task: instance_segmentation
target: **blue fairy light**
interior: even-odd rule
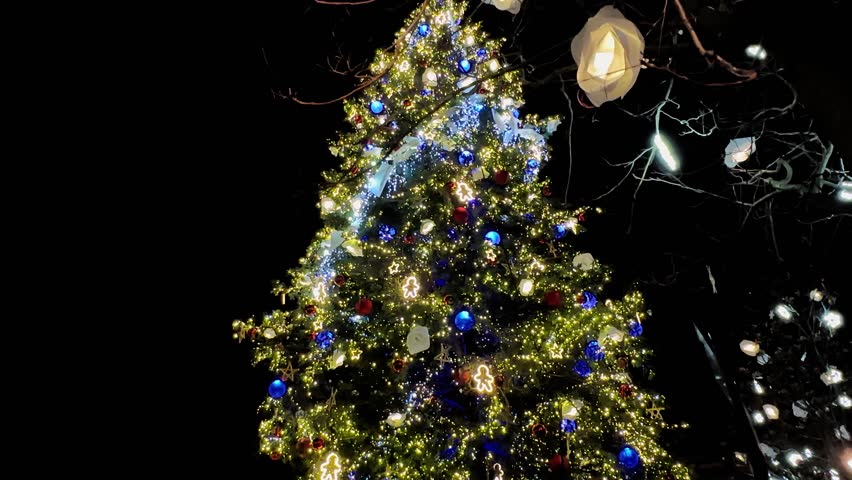
[[[581,304],[582,308],[589,310],[595,307],[597,303],[596,296],[592,293],[588,291],[584,291],[582,295],[583,295],[583,301]]]
[[[273,398],[277,399],[282,397],[287,393],[288,388],[285,382],[280,379],[276,379],[269,384],[268,390],[268,394]]]
[[[457,229],[451,227],[448,231],[448,238],[453,241],[458,240],[459,236]]]
[[[426,89],[421,90],[421,96],[427,96],[431,94],[432,92],[433,91]]]
[[[467,59],[461,59],[458,63],[457,65],[460,72],[466,74],[470,72],[472,68],[472,63]]]
[[[384,224],[379,227],[378,233],[379,237],[382,241],[387,242],[391,241],[394,237],[396,233],[396,229],[390,225]]]
[[[577,427],[576,421],[569,419],[563,419],[561,422],[560,427],[562,431],[567,433],[571,433],[575,431]]]
[[[584,360],[578,360],[573,367],[573,371],[583,378],[587,377],[591,374],[592,370],[588,363]]]
[[[533,159],[529,159],[527,162],[527,168],[534,169],[538,169],[539,165],[539,163],[537,160]]]
[[[374,100],[370,102],[369,107],[371,112],[376,115],[382,114],[385,110],[385,106],[384,103],[379,100]]]
[[[473,153],[467,150],[464,150],[458,154],[458,161],[460,165],[464,166],[468,166],[473,163],[475,157]]]
[[[618,461],[621,466],[628,470],[633,469],[639,465],[640,459],[640,455],[638,451],[633,447],[629,445],[624,445],[626,446],[622,447],[618,454]]]
[[[315,342],[319,348],[324,350],[329,348],[335,339],[335,335],[330,330],[326,330],[319,333],[315,338]]]
[[[430,27],[427,23],[423,23],[418,26],[417,31],[420,36],[424,37],[428,35],[431,31]]]
[[[554,234],[554,238],[556,239],[560,239],[564,237],[567,233],[567,229],[564,224],[558,224],[553,227]]]
[[[472,329],[475,324],[475,320],[473,315],[467,310],[462,310],[455,315],[454,322],[458,329],[463,332],[466,332]]]
[[[595,340],[591,340],[593,341],[588,342],[584,350],[586,357],[593,361],[599,361],[603,359],[605,354],[602,350],[600,344]]]
[[[501,237],[499,233],[495,231],[490,231],[485,235],[485,239],[494,245],[499,245],[501,242]]]
[[[643,332],[643,328],[640,322],[632,322],[629,326],[628,331],[629,335],[633,337],[637,337],[642,335]]]
[[[528,222],[533,222],[535,219],[535,215],[532,213],[526,213],[522,215],[522,217],[523,219]]]

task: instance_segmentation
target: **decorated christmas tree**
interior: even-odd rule
[[[689,478],[686,467],[674,462],[656,439],[667,426],[660,414],[664,399],[634,383],[649,352],[640,342],[647,313],[638,292],[614,300],[602,296],[611,271],[571,244],[594,209],[561,209],[538,174],[550,155],[546,140],[560,120],[521,116],[521,79],[516,67],[505,64],[500,55],[501,42],[486,38],[479,25],[465,20],[465,0],[427,0],[411,16],[391,49],[377,52],[370,79],[344,105],[352,127],[331,144],[330,152],[341,159],[341,169],[327,172],[318,203],[325,223],[288,281],[274,286],[285,307],[260,318],[234,322],[235,336],[254,343],[255,362],[270,369],[268,397],[260,407],[260,451],[314,480],[381,479]]]

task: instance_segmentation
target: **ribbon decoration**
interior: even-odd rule
[[[381,195],[385,188],[396,163],[408,160],[417,150],[421,143],[420,139],[416,137],[408,136],[404,138],[400,148],[390,153],[385,160],[383,160],[373,176],[369,180],[368,185],[370,193],[377,197]]]

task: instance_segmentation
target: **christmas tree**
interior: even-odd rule
[[[674,462],[656,439],[667,425],[660,414],[664,400],[633,382],[649,353],[640,340],[646,315],[641,295],[632,292],[620,300],[602,298],[611,272],[589,253],[578,250],[571,242],[593,210],[559,208],[538,172],[549,159],[548,136],[558,128],[558,118],[521,117],[521,78],[516,66],[506,65],[500,54],[501,42],[486,38],[479,25],[465,20],[465,0],[428,0],[411,15],[391,49],[379,51],[371,67],[372,75],[344,105],[353,128],[331,144],[330,152],[341,159],[341,169],[326,173],[318,204],[325,223],[288,282],[276,284],[274,291],[288,307],[256,319],[234,322],[235,337],[254,342],[255,362],[271,369],[268,397],[260,407],[260,451],[311,479],[626,478],[689,478],[687,468]]]

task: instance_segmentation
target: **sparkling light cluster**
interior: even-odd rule
[[[329,146],[343,166],[326,174],[318,205],[325,223],[288,282],[276,284],[275,291],[290,309],[234,324],[236,338],[255,342],[255,363],[264,363],[285,386],[261,404],[260,449],[271,458],[292,464],[310,479],[469,479],[471,471],[485,469],[506,480],[546,478],[554,453],[566,456],[566,464],[612,479],[643,469],[647,478],[688,479],[687,469],[671,459],[654,438],[667,426],[660,414],[663,398],[644,391],[630,378],[647,354],[639,336],[646,317],[641,296],[634,292],[619,300],[594,300],[610,277],[609,270],[570,244],[593,209],[560,210],[549,199],[550,186],[537,175],[550,158],[546,142],[559,120],[520,116],[521,80],[517,72],[502,65],[498,42],[484,38],[479,25],[462,19],[467,3],[460,0],[427,0],[410,18],[392,50],[379,51],[370,69],[378,79],[344,104],[353,128]],[[592,338],[599,345],[583,378],[571,371]],[[563,426],[565,402],[572,424]],[[631,452],[629,466],[618,455]]]

